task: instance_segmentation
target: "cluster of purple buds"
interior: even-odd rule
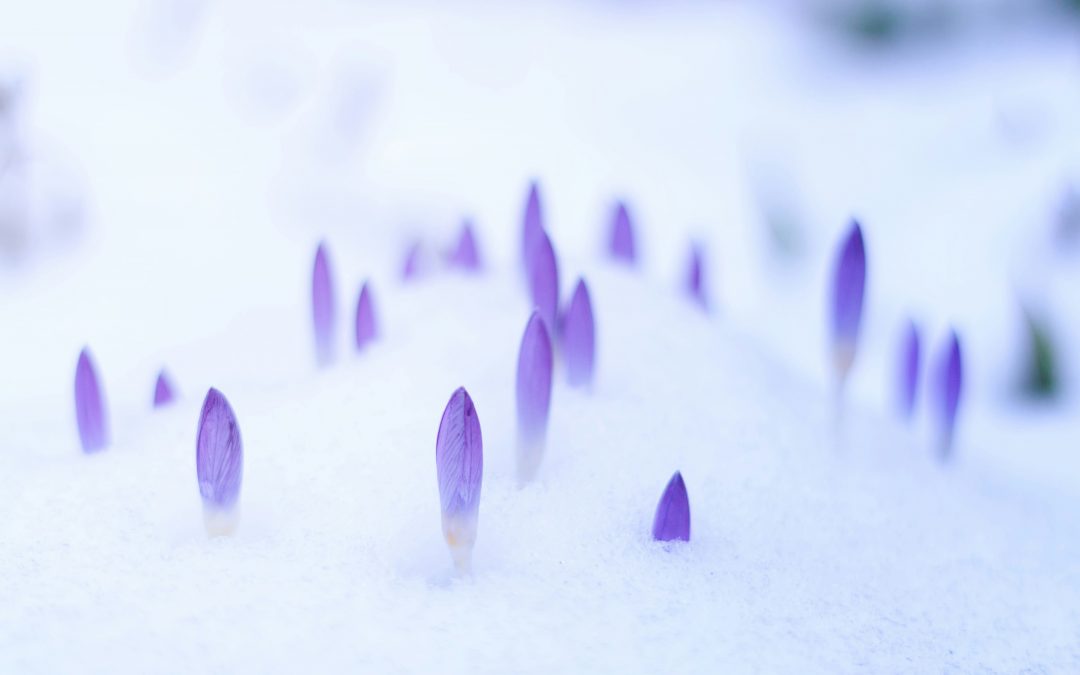
[[[861,226],[853,220],[850,228],[840,247],[834,270],[832,293],[832,320],[831,345],[834,371],[838,387],[842,388],[855,358],[862,315],[866,272],[866,260]]]
[[[238,505],[243,469],[243,446],[240,432],[234,412],[226,399],[218,390],[211,388],[205,398],[199,420],[196,436],[196,464],[198,484],[203,503],[206,528],[211,536],[231,534],[235,530],[239,517]]]
[[[84,453],[93,453],[105,449],[109,443],[109,433],[104,398],[95,367],[91,358],[88,348],[84,348],[79,356],[76,369],[74,390],[77,426]]]
[[[443,412],[436,439],[436,466],[441,506],[443,533],[456,567],[462,573],[470,569],[472,551],[476,538],[483,469],[483,447],[480,423],[472,399],[462,386],[453,393]]]

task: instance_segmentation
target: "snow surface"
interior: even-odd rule
[[[1046,244],[1056,198],[1080,173],[1080,51],[1068,26],[975,35],[927,54],[858,54],[814,39],[785,12],[737,4],[375,6],[163,0],[147,3],[33,3],[0,25],[0,42],[33,76],[24,123],[32,150],[78,168],[86,210],[82,231],[68,246],[44,237],[0,278],[1,409],[0,672],[743,672],[1080,671],[1080,469],[1075,371],[1068,370],[1065,398],[1038,408],[1007,393],[1017,353],[1017,298],[1031,294],[1053,311],[1062,346],[1080,341],[1077,259]],[[529,177],[540,176],[565,296],[585,273],[597,312],[598,380],[591,395],[569,389],[557,375],[547,453],[537,485],[514,487],[514,366],[528,311],[516,262],[521,210]],[[954,463],[934,462],[925,395],[914,428],[895,420],[890,408],[896,339],[909,312],[924,322],[932,355],[953,323],[964,341],[968,379]],[[474,575],[456,578],[440,534],[433,445],[443,405],[457,385],[469,389],[482,424],[486,457]],[[834,243],[853,212],[864,220],[870,271],[864,339],[839,425],[825,358],[825,286]],[[206,539],[194,475],[194,431],[207,387],[223,390],[236,411],[246,446],[240,529],[232,538]],[[84,343],[94,352],[110,410],[114,445],[95,457],[79,453],[71,396],[75,361]],[[308,302],[312,255],[325,237],[336,273],[342,358],[332,370],[315,369]],[[648,539],[655,501],[677,468],[691,496],[692,541],[662,546]],[[626,270],[600,260],[610,200],[628,196],[638,220],[643,269]],[[775,189],[798,216],[801,255],[790,260],[770,250],[756,195]],[[474,216],[486,272],[476,277],[446,272],[438,263],[465,213]],[[715,314],[705,315],[678,292],[691,236],[705,242]],[[348,349],[354,298],[370,277],[383,337],[361,356]],[[424,244],[428,272],[413,285],[399,280],[403,254],[416,238]],[[180,391],[175,407],[151,412],[154,377],[166,366]]]

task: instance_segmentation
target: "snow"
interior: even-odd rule
[[[1080,478],[1074,370],[1066,370],[1066,395],[1049,406],[1017,401],[1007,390],[1018,351],[1016,296],[1029,292],[1052,310],[1062,346],[1080,339],[1074,257],[1048,250],[1049,214],[1080,167],[1080,58],[1067,27],[971,36],[925,55],[858,55],[820,41],[778,8],[725,4],[376,6],[159,0],[153,3],[33,4],[0,27],[0,42],[32,68],[23,126],[36,155],[79,168],[84,220],[79,231],[39,238],[0,275],[1,410],[0,672],[718,672],[1076,671],[1080,666]],[[514,377],[518,345],[529,313],[518,263],[520,214],[529,178],[539,176],[566,298],[580,274],[588,278],[597,324],[597,382],[589,394],[570,388],[557,372],[546,456],[537,483],[519,490],[514,479]],[[469,389],[484,431],[485,471],[473,575],[456,577],[441,532],[433,449],[440,413],[456,386]],[[925,389],[912,428],[891,410],[895,346],[908,313],[921,320],[932,358],[952,323],[964,339],[967,380],[954,463],[935,462]],[[245,438],[240,529],[230,538],[206,538],[194,471],[194,433],[203,394],[212,385],[229,397]],[[863,342],[839,417],[826,363],[825,285],[834,245],[852,213],[865,224],[869,275]],[[71,398],[75,361],[84,343],[94,352],[110,413],[113,447],[92,457],[80,453]],[[341,358],[332,369],[315,368],[309,302],[312,256],[325,238],[336,276]],[[691,503],[692,541],[662,546],[648,537],[657,500],[675,469],[683,473]],[[801,257],[786,259],[771,250],[756,199],[762,189],[788,195],[800,222]],[[643,269],[629,270],[601,259],[611,200],[626,196],[636,216]],[[460,275],[439,265],[465,214],[473,215],[485,273]],[[348,347],[356,293],[370,278],[381,339],[360,355]],[[692,237],[705,242],[712,315],[681,294],[682,273]],[[399,279],[404,252],[418,237],[425,247],[427,273],[413,284]],[[154,377],[164,365],[179,389],[175,406],[151,411]]]

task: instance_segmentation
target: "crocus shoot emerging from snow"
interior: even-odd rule
[[[469,271],[479,270],[481,266],[478,250],[471,222],[466,220],[463,224],[456,246],[449,259],[451,265],[458,268]]]
[[[321,366],[328,366],[334,359],[335,306],[332,276],[325,244],[321,242],[317,249],[313,267],[312,284],[312,301],[313,323],[317,363]]]
[[[660,541],[682,540],[689,541],[690,537],[690,512],[687,492],[681,473],[677,471],[672,477],[666,487],[658,504],[654,520],[652,534],[654,539]]]
[[[686,290],[689,296],[704,309],[708,310],[708,302],[705,290],[704,279],[704,256],[700,244],[694,243],[691,247],[686,279]]]
[[[530,482],[536,475],[545,447],[551,395],[553,360],[551,343],[546,325],[538,312],[534,311],[526,327],[521,343],[517,368],[516,395],[518,427],[517,470],[519,484]]]
[[[226,399],[218,390],[211,388],[204,401],[198,425],[196,443],[197,477],[204,508],[205,521],[208,533],[212,536],[230,534],[235,530],[238,516],[238,502],[243,470],[243,452],[241,435],[234,412]]]
[[[108,426],[103,395],[96,371],[88,349],[84,348],[80,354],[77,364],[75,379],[75,403],[77,424],[83,451],[88,454],[102,450],[108,445],[109,439]]]
[[[407,251],[402,270],[402,279],[406,281],[414,280],[419,276],[421,269],[421,259],[422,251],[420,243],[416,242],[411,245]]]
[[[153,401],[153,408],[168,406],[175,398],[174,389],[166,372],[163,368],[159,373],[156,380]]]
[[[898,401],[900,412],[905,418],[909,418],[913,415],[917,394],[920,364],[920,336],[918,328],[914,322],[909,320],[906,325],[902,339],[899,356],[898,391]]]
[[[562,331],[562,347],[566,362],[568,383],[572,386],[579,387],[592,385],[595,355],[595,331],[593,311],[589,291],[584,279],[579,279],[574,291],[570,304],[563,318]]]
[[[541,230],[537,233],[535,242],[530,251],[531,258],[528,266],[530,299],[534,308],[538,311],[549,329],[556,325],[559,297],[559,290],[557,262],[553,248],[547,233]]]
[[[357,304],[355,320],[355,343],[357,350],[362,350],[377,337],[377,330],[371,291],[369,282],[365,282],[362,287]]]
[[[540,233],[544,231],[543,214],[538,182],[534,181],[530,186],[523,216],[522,241],[522,260],[528,276],[532,259],[531,249]]]
[[[627,207],[624,202],[620,201],[616,203],[612,221],[610,239],[610,254],[614,259],[633,264],[636,259],[635,241],[632,223]]]
[[[470,567],[472,551],[476,538],[483,469],[483,447],[480,423],[473,402],[463,386],[453,393],[443,412],[436,440],[436,467],[441,504],[443,533],[457,569],[465,573]]]
[[[857,221],[852,221],[851,227],[841,245],[835,265],[832,292],[832,339],[833,361],[838,386],[843,386],[855,357],[862,314],[866,272],[865,252],[861,228]]]
[[[962,357],[959,339],[955,331],[950,331],[948,341],[938,363],[937,381],[940,422],[940,442],[939,451],[941,459],[947,459],[952,455],[954,440],[957,414],[962,392]]]

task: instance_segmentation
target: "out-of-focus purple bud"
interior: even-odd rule
[[[516,395],[518,425],[517,470],[519,483],[523,484],[532,480],[537,472],[545,447],[551,396],[553,362],[552,347],[547,328],[539,313],[534,310],[526,327],[521,343],[517,368]]]
[[[335,349],[334,331],[335,325],[335,302],[332,276],[325,243],[320,243],[317,249],[313,267],[312,286],[312,304],[314,333],[317,363],[321,366],[327,366],[333,361]]]
[[[156,380],[153,401],[153,408],[163,407],[172,403],[175,398],[174,388],[169,377],[163,368],[159,373]]]
[[[532,260],[531,249],[535,242],[538,234],[544,231],[544,220],[538,181],[533,181],[530,186],[523,216],[522,247],[522,258],[528,275]]]
[[[695,301],[704,309],[708,310],[708,303],[704,281],[704,258],[701,246],[694,242],[691,246],[690,257],[686,280],[686,290],[690,297]]]
[[[654,540],[663,541],[677,540],[690,541],[690,511],[687,492],[681,473],[677,471],[670,480],[665,489],[658,504],[655,515],[652,532]]]
[[[566,360],[568,381],[571,386],[579,387],[592,385],[595,355],[595,325],[590,295],[584,279],[579,279],[563,319],[562,330],[562,349]]]
[[[377,330],[372,298],[369,288],[369,282],[365,281],[362,287],[357,305],[355,321],[355,342],[357,350],[362,350],[377,337]]]
[[[84,453],[92,453],[105,449],[109,442],[109,432],[103,395],[95,368],[88,347],[81,351],[77,364],[75,378],[75,404],[77,425]]]
[[[442,415],[436,442],[436,467],[441,503],[443,532],[456,566],[461,571],[467,571],[470,565],[471,553],[476,538],[483,469],[483,447],[480,423],[473,402],[462,386],[453,393]]]
[[[918,328],[914,321],[909,320],[906,325],[902,339],[900,351],[898,382],[899,380],[898,400],[900,412],[905,418],[909,418],[913,415],[917,394],[920,365],[920,336]]]
[[[456,247],[449,259],[451,265],[465,270],[474,271],[479,270],[481,266],[478,250],[471,222],[467,220],[463,223]]]
[[[957,415],[962,392],[962,359],[960,341],[955,331],[950,331],[948,341],[938,363],[938,378],[941,432],[939,452],[942,459],[947,459],[952,455]]]
[[[850,229],[841,246],[835,263],[832,299],[832,344],[834,364],[838,382],[844,383],[855,357],[862,313],[866,273],[866,261],[862,232],[859,223],[853,220]]]
[[[539,312],[548,327],[552,328],[556,325],[559,297],[559,284],[557,262],[551,242],[546,232],[540,231],[537,235],[536,241],[530,252],[532,257],[530,264],[528,264],[530,297],[533,305]]]
[[[243,452],[241,435],[234,412],[226,399],[218,390],[211,388],[205,398],[198,424],[196,443],[196,459],[199,488],[203,503],[205,520],[208,533],[214,536],[230,533],[235,530],[238,514],[238,503],[243,471]]]
[[[406,281],[410,281],[415,279],[419,276],[421,269],[422,248],[420,242],[415,242],[408,248],[402,269],[402,279]]]
[[[627,206],[620,200],[616,204],[611,227],[610,253],[614,259],[633,264],[636,258],[635,240],[631,218]]]

